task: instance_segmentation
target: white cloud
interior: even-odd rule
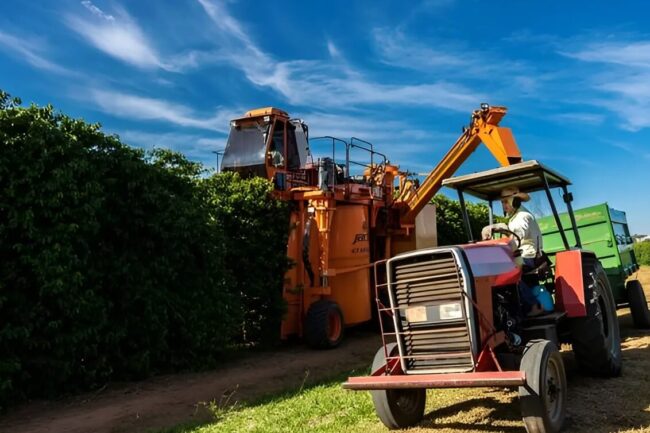
[[[185,106],[160,99],[150,98],[119,92],[93,88],[90,92],[90,98],[102,111],[115,116],[130,119],[166,121],[176,125],[201,129],[210,130],[226,133],[229,129],[229,121],[233,118],[238,117],[238,113],[231,110],[221,109],[211,116],[200,115],[190,108]]]
[[[93,14],[108,21],[114,21],[115,19],[113,16],[105,13],[99,8],[92,3],[92,2],[88,0],[84,0],[80,3]]]
[[[521,63],[501,58],[498,53],[485,50],[479,51],[462,43],[451,40],[431,40],[425,43],[419,38],[411,37],[399,28],[383,28],[375,28],[372,32],[375,48],[382,63],[395,67],[409,69],[435,75],[453,73],[454,77],[462,78],[479,79],[484,82],[488,79],[496,79],[509,80],[513,77],[527,72],[527,68]],[[526,80],[525,85],[529,88],[534,85],[532,76],[517,78],[521,81]]]
[[[332,43],[328,43],[328,50],[334,62],[310,60],[277,61],[258,47],[252,40],[239,22],[229,14],[222,2],[211,0],[198,0],[215,25],[221,48],[218,55],[219,59],[243,71],[248,80],[258,86],[271,88],[280,94],[290,103],[296,105],[312,105],[316,100],[320,106],[337,107],[345,107],[374,104],[399,104],[437,107],[467,112],[485,98],[484,94],[478,93],[460,85],[440,81],[422,84],[386,84],[368,78],[342,61],[340,51]]]
[[[602,63],[609,63],[646,69],[650,67],[650,41],[644,41],[622,42],[594,43],[590,44],[583,48],[573,52],[560,52],[565,56],[589,62]]]
[[[565,112],[567,113],[562,113],[551,116],[551,119],[563,123],[567,122],[572,123],[581,123],[591,125],[595,125],[602,124],[606,117],[602,114],[591,113],[577,112]]]
[[[601,141],[611,146],[629,153],[636,153],[633,146],[630,144],[626,142],[615,140],[603,139]]]
[[[226,138],[222,136],[218,138],[207,137],[200,135],[174,132],[160,133],[155,133],[136,130],[122,130],[118,134],[123,142],[149,150],[156,148],[164,148],[183,153],[187,158],[198,160],[209,166],[216,166],[217,157],[213,152],[224,149]]]
[[[115,58],[140,68],[160,68],[168,70],[177,69],[172,65],[165,64],[156,50],[137,24],[125,10],[116,6],[116,17],[105,13],[90,2],[81,2],[89,12],[91,16],[83,17],[72,14],[65,15],[65,22],[68,27],[83,37],[86,42],[103,52]]]
[[[573,164],[574,165],[580,165],[586,167],[597,167],[601,164],[591,159],[586,158],[582,155],[578,156],[568,155],[546,154],[534,153],[528,156],[529,158],[541,161],[555,161]]]
[[[432,68],[453,68],[468,67],[474,62],[473,56],[466,53],[459,52],[458,54],[450,50],[446,51],[442,49],[443,44],[437,44],[437,48],[433,48],[418,41],[407,37],[400,29],[376,28],[372,32],[376,48],[380,56],[380,60],[384,63],[393,66],[423,70],[429,70]]]
[[[135,145],[146,149],[161,148],[165,148],[177,151],[181,151],[186,147],[197,141],[199,137],[191,134],[175,133],[156,133],[134,130],[122,130],[117,133],[122,141],[130,145]]]
[[[647,114],[650,109],[650,41],[644,40],[618,42],[588,43],[571,50],[557,51],[566,57],[585,62],[585,66],[591,70],[586,74],[589,86],[607,96],[590,99],[590,103],[615,113],[621,118],[622,128],[632,131],[638,131],[650,127],[650,118]]]
[[[0,49],[18,55],[18,57],[36,68],[63,75],[75,75],[74,72],[47,59],[42,53],[48,51],[48,47],[44,44],[15,35],[0,31]]]
[[[328,40],[327,43],[327,47],[329,55],[333,58],[340,58],[341,56],[340,52],[334,43],[330,40]]]

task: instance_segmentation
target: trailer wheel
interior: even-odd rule
[[[585,276],[585,283],[592,289],[593,299],[586,299],[588,312],[588,316],[574,319],[571,326],[571,332],[573,351],[580,366],[589,374],[608,377],[615,377],[621,374],[622,364],[621,341],[615,303],[609,281],[599,261],[593,259],[584,264]],[[594,306],[590,306],[593,301]]]
[[[337,347],[342,342],[344,335],[344,322],[343,315],[340,308],[337,303],[327,300],[319,300],[312,304],[308,309],[304,325],[304,337],[307,344],[313,348],[322,349],[328,349]]]
[[[370,391],[377,416],[389,430],[411,427],[419,423],[423,419],[426,400],[426,389],[390,389],[388,390],[378,390]],[[385,359],[384,346],[377,351],[372,364],[372,373],[385,364]],[[388,354],[397,354],[397,347],[396,343],[391,343],[386,346]]]
[[[650,312],[642,285],[638,280],[631,280],[626,283],[626,290],[634,325],[637,328],[643,328],[645,329],[650,328]]]
[[[554,433],[560,431],[563,425],[566,412],[567,390],[567,383],[563,361],[555,345],[547,340],[533,340],[526,346],[519,369],[525,372],[526,385],[519,387],[519,393],[522,416],[527,433]]]

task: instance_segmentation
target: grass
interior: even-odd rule
[[[387,430],[376,416],[369,393],[342,390],[341,383],[348,375],[342,375],[330,381],[305,389],[269,397],[246,406],[222,407],[215,404],[208,405],[215,419],[209,424],[179,426],[159,433],[272,433],[303,432],[336,433],[340,432],[363,433],[386,432]],[[511,404],[516,397],[516,393],[493,389],[488,390],[465,389],[461,390],[429,390],[427,398],[427,418],[423,425],[435,426],[436,431],[464,431],[478,425],[489,427],[493,432],[508,431],[521,425],[517,406],[513,409]],[[350,372],[352,376],[368,372]]]
[[[348,375],[342,375],[324,383],[272,396],[244,406],[225,407],[214,404],[208,406],[215,419],[207,424],[178,426],[163,433],[229,433],[233,432],[262,433],[313,432],[332,433],[336,432],[365,433],[386,432],[387,430],[376,416],[369,393],[342,390],[341,383]],[[622,377],[609,379],[591,378],[581,375],[571,353],[563,353],[569,379],[567,418],[564,431],[584,433],[631,432],[650,432],[650,393],[647,386],[650,381],[650,335],[647,331],[633,330],[628,310],[619,311],[623,340],[624,371]],[[425,420],[418,426],[409,430],[409,433],[475,433],[484,432],[525,433],[517,400],[517,391],[495,389],[470,389],[428,390]],[[650,269],[645,267],[638,276],[650,298]],[[349,375],[368,374],[357,371]]]
[[[340,376],[328,382],[319,384],[308,388],[269,397],[249,405],[224,408],[215,404],[208,405],[215,418],[211,424],[200,426],[181,426],[163,432],[168,433],[208,433],[249,432],[253,433],[296,432],[312,431],[321,432],[363,431],[364,425],[376,424],[374,409],[368,395],[344,391],[340,386],[345,376]]]

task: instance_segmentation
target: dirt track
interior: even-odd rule
[[[253,354],[237,362],[212,372],[166,376],[133,384],[117,385],[103,391],[56,402],[34,402],[12,410],[0,419],[0,432],[24,433],[67,432],[132,433],[173,426],[186,421],[206,419],[210,416],[202,403],[225,400],[223,396],[232,393],[231,402],[255,398],[270,393],[301,386],[346,370],[366,366],[380,343],[377,335],[356,331],[340,349],[332,351],[311,351],[302,346],[294,346],[273,352]],[[595,432],[626,431],[650,431],[650,390],[646,387],[650,380],[650,332],[633,330],[627,309],[619,311],[624,354],[624,373],[622,378],[606,380],[582,377],[577,372],[570,353],[565,356],[569,373],[569,421],[566,431]],[[502,404],[516,400],[516,394],[493,390],[470,394],[459,391],[457,403],[430,413],[422,426],[413,431],[489,431],[523,431],[517,404]],[[650,300],[650,268],[646,268],[639,276]]]
[[[299,345],[272,352],[251,355],[233,364],[212,372],[166,376],[85,395],[72,399],[53,402],[34,402],[13,410],[0,419],[0,432],[23,433],[132,433],[173,426],[186,421],[206,419],[209,415],[203,404],[212,401],[224,401],[231,392],[230,402],[249,399],[290,388],[296,388],[347,370],[367,365],[381,343],[378,336],[367,332],[357,331],[347,339],[341,349],[329,351],[313,351]]]

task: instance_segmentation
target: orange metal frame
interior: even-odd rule
[[[520,162],[523,159],[510,129],[497,126],[506,113],[506,108],[494,106],[481,110],[476,110],[473,114],[471,123],[438,164],[429,174],[417,190],[412,191],[397,200],[396,205],[402,208],[403,215],[402,220],[406,222],[413,222],[418,214],[440,189],[443,180],[453,175],[457,170],[476,149],[482,141],[501,165],[505,166]]]
[[[582,264],[583,262],[583,252],[580,250],[559,251],[556,255],[555,283],[556,295],[556,303],[561,311],[565,311],[568,317],[582,317],[587,316]]]

